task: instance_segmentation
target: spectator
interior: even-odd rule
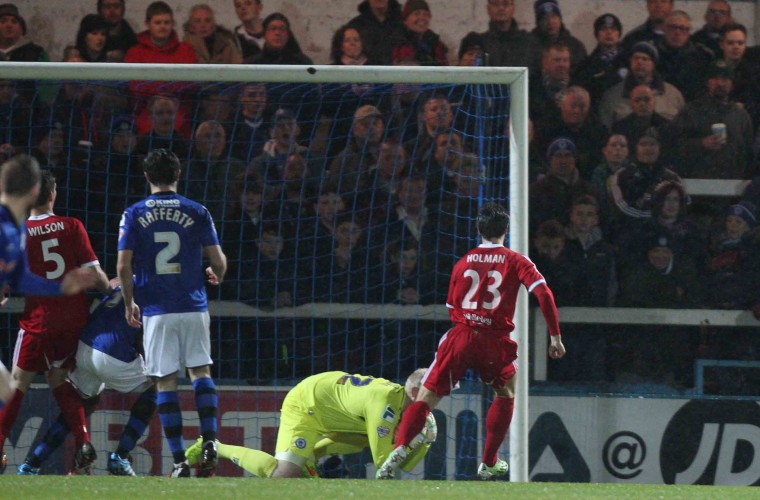
[[[532,30],[531,34],[539,46],[546,47],[552,44],[560,43],[565,45],[569,48],[570,54],[570,62],[573,69],[584,59],[587,57],[587,52],[585,47],[581,41],[574,37],[564,25],[560,8],[557,0],[536,0],[534,4],[534,8],[536,20],[536,27]]]
[[[49,56],[42,47],[25,38],[27,33],[27,26],[25,21],[21,16],[17,7],[13,3],[0,4],[0,61],[25,62],[44,62],[49,61]]]
[[[376,65],[378,62],[370,60],[366,52],[364,43],[360,31],[350,25],[344,25],[336,31],[333,36],[331,44],[330,61],[332,65]]]
[[[257,156],[262,152],[264,145],[269,139],[270,113],[269,114],[267,86],[263,83],[245,83],[239,88],[238,103],[234,108],[236,113],[232,119],[231,145],[231,154],[247,163]]]
[[[646,0],[646,6],[648,13],[648,17],[644,23],[630,31],[623,39],[622,43],[625,50],[629,51],[639,42],[647,42],[655,45],[663,36],[663,30],[666,17],[673,11],[673,0]]]
[[[720,235],[717,247],[713,252],[709,268],[707,284],[708,295],[707,300],[709,307],[729,309],[750,309],[754,304],[753,290],[760,266],[758,259],[757,221],[757,208],[749,201],[742,201],[729,207],[725,214],[724,228]]]
[[[590,96],[587,90],[578,86],[570,86],[559,93],[558,98],[560,113],[554,116],[550,115],[545,118],[540,129],[537,133],[544,148],[557,137],[566,137],[572,140],[576,148],[576,165],[582,177],[587,180],[591,178],[592,170],[601,160],[600,146],[608,135],[608,129],[598,121],[595,116],[590,114]]]
[[[450,187],[442,193],[439,209],[441,224],[441,230],[449,234],[445,241],[451,240],[453,246],[450,250],[446,248],[441,248],[442,252],[451,256],[452,261],[467,253],[474,243],[472,231],[480,205],[479,199],[484,187],[484,169],[479,158],[472,154],[463,154],[456,163],[457,169],[450,177]]]
[[[331,162],[327,175],[327,179],[337,186],[342,193],[356,193],[362,185],[366,185],[364,178],[368,175],[370,167],[377,164],[381,145],[384,135],[384,122],[382,114],[377,107],[365,104],[357,109],[354,116],[350,139],[345,149]],[[372,200],[365,197],[369,193],[357,194],[356,204],[368,210]],[[355,204],[354,209],[358,209]]]
[[[245,169],[245,165],[239,160],[228,157],[224,154],[227,148],[225,130],[218,121],[210,120],[199,124],[194,135],[192,145],[192,152],[184,169],[184,174],[179,182],[183,187],[182,191],[191,199],[198,200],[208,209],[214,221],[223,222],[225,218],[224,208],[229,199],[234,180]]]
[[[361,34],[368,59],[375,61],[381,65],[391,65],[393,61],[393,49],[404,37],[404,27],[401,6],[397,0],[364,0],[358,6],[359,15],[350,20],[348,25],[357,28]]]
[[[236,97],[233,87],[221,83],[207,85],[205,88],[196,94],[196,106],[193,115],[193,123],[198,124],[204,121],[212,120],[216,121],[223,126],[229,139],[233,126],[232,119],[234,108],[237,103],[233,102]]]
[[[98,14],[104,18],[107,22],[109,27],[106,39],[106,57],[109,62],[122,62],[129,48],[137,44],[137,38],[133,29],[124,17],[125,11],[125,7],[124,0],[98,0],[97,6]]]
[[[643,134],[634,146],[633,162],[616,172],[609,180],[609,193],[612,201],[617,210],[614,211],[614,235],[627,231],[630,225],[651,217],[651,206],[652,194],[656,186],[664,181],[674,181],[680,183],[681,179],[674,171],[670,169],[661,157],[661,149],[659,136],[656,130],[652,129]]]
[[[382,282],[384,286],[382,296],[378,298],[381,303],[394,303],[403,305],[430,304],[434,303],[435,298],[433,282],[430,275],[420,271],[418,249],[415,242],[408,240],[404,243],[397,241],[388,243],[387,254],[390,264],[384,267],[386,272]]]
[[[249,169],[257,174],[265,186],[267,194],[266,199],[271,200],[280,190],[283,179],[283,171],[289,155],[295,152],[306,156],[307,148],[299,145],[297,141],[300,131],[294,113],[288,109],[282,108],[275,113],[273,127],[271,131],[271,139],[265,143],[261,154],[252,160]]]
[[[489,22],[488,30],[481,34],[485,44],[482,50],[489,55],[484,65],[493,66],[516,67],[526,67],[534,69],[540,57],[540,48],[528,32],[519,28],[518,23],[514,18],[515,0],[488,0],[487,7]]]
[[[433,154],[435,147],[435,139],[440,133],[450,130],[454,117],[451,104],[447,96],[441,93],[434,93],[427,98],[424,102],[421,115],[422,123],[417,137],[408,141],[405,145],[405,149],[409,152],[413,163],[420,161],[428,160]]]
[[[0,4],[0,61],[23,62],[49,62],[49,54],[39,45],[26,38],[27,28],[25,20],[20,16],[18,8],[12,3]],[[17,81],[16,86],[18,94],[29,104],[33,103],[36,97],[37,87],[35,81]]]
[[[740,105],[730,100],[734,77],[733,68],[720,59],[711,63],[707,69],[707,94],[687,104],[679,113],[673,122],[674,136],[677,140],[673,151],[676,155],[679,172],[683,177],[698,178],[743,179],[749,176],[748,168],[752,155],[753,128],[750,116]],[[725,133],[719,134],[712,129],[712,124],[721,124],[725,126]]]
[[[209,4],[197,4],[190,9],[187,21],[184,26],[184,42],[191,44],[195,51],[198,63],[205,64],[241,64],[243,59],[238,37],[231,31],[216,23],[214,13]]]
[[[106,20],[98,14],[88,14],[81,20],[78,32],[76,38],[76,47],[85,62],[108,62],[106,48],[109,26]]]
[[[261,0],[233,0],[236,15],[241,22],[234,30],[237,35],[242,54],[243,60],[250,60],[263,50],[264,40],[264,28],[261,13],[263,6]]]
[[[746,42],[747,32],[744,25],[732,22],[724,25],[722,29],[719,43],[721,51],[716,54],[722,54],[722,59],[734,69],[734,86],[731,99],[742,104],[752,118],[754,130],[760,123],[760,90],[758,90],[757,83],[760,79],[760,66],[753,60],[749,59]]]
[[[629,72],[625,79],[605,92],[599,106],[599,118],[604,125],[611,127],[614,122],[627,116],[631,111],[629,100],[630,93],[633,88],[642,84],[651,87],[655,95],[655,110],[668,120],[672,120],[685,103],[683,95],[676,87],[665,81],[655,69],[659,56],[657,48],[649,42],[639,42],[630,49]]]
[[[33,116],[32,107],[18,94],[16,82],[9,80],[0,80],[0,147],[4,156],[1,159],[0,163],[4,162],[13,156],[14,148],[24,146],[28,138],[28,128]]]
[[[458,55],[458,66],[483,66],[487,64],[485,60],[487,53],[485,50],[485,41],[482,36],[474,32],[470,32],[461,40]]]
[[[564,252],[567,240],[565,228],[561,223],[554,219],[550,219],[541,223],[536,231],[533,241],[534,250],[531,257],[537,267],[540,266],[547,283],[551,288],[558,306],[562,307],[570,303],[574,294],[573,286],[577,279],[579,270],[571,266]]]
[[[707,66],[714,57],[713,52],[702,44],[692,41],[690,36],[691,22],[689,15],[685,11],[677,10],[670,13],[666,19],[664,27],[664,36],[656,45],[659,52],[659,59],[657,63],[657,69],[664,80],[672,84],[679,89],[687,102],[699,97],[703,92],[702,80]]]
[[[448,48],[440,39],[439,35],[430,29],[431,11],[428,3],[424,0],[406,0],[402,13],[404,26],[402,39],[398,40],[393,49],[392,56],[394,62],[413,60],[418,64],[424,66],[448,66]]]
[[[731,6],[727,0],[711,0],[708,5],[704,15],[705,24],[702,28],[693,34],[691,38],[694,42],[703,44],[717,55],[720,54],[720,35],[723,27],[727,24],[733,22],[731,11]]]
[[[250,64],[286,64],[295,65],[302,64],[304,65],[313,64],[313,61],[303,53],[299,44],[291,30],[290,22],[284,14],[277,12],[269,15],[263,20],[264,34],[264,44],[261,52],[243,61]]]
[[[313,269],[318,271],[311,273],[320,292],[314,301],[336,302],[341,303],[364,302],[363,294],[366,280],[365,266],[366,252],[365,233],[362,220],[349,212],[336,218],[329,251],[325,253],[317,255],[313,263]],[[328,286],[324,287],[317,284],[330,282]]]
[[[540,123],[544,119],[549,116],[558,114],[557,95],[569,85],[570,77],[570,50],[565,44],[556,43],[543,47],[540,65],[540,74],[535,78],[529,78],[529,112],[531,120],[536,124]]]
[[[548,166],[546,175],[529,186],[530,229],[535,230],[542,223],[551,219],[555,219],[561,222],[567,222],[567,217],[570,212],[571,201],[579,196],[588,194],[598,198],[598,194],[594,185],[581,177],[576,165],[577,150],[572,140],[564,137],[558,137],[547,146],[546,157]]]
[[[622,32],[622,25],[618,17],[609,12],[598,17],[594,22],[594,35],[597,41],[597,46],[588,57],[579,62],[573,74],[573,82],[583,87],[590,92],[592,108],[596,108],[605,91],[622,80],[620,69],[625,66],[624,60],[625,54],[620,43]]]
[[[189,144],[176,127],[177,115],[180,108],[178,99],[172,96],[156,95],[148,99],[147,110],[150,122],[150,128],[147,133],[140,134],[135,152],[141,155],[147,155],[152,149],[167,149],[177,155],[182,162],[188,158]]]
[[[655,111],[656,103],[656,98],[655,93],[650,86],[643,84],[634,87],[630,90],[629,97],[629,106],[632,112],[625,116],[615,121],[612,126],[612,132],[618,134],[624,135],[627,139],[629,144],[635,144],[641,136],[648,130],[652,128],[656,130],[662,135],[670,121]]]
[[[608,137],[602,150],[603,159],[595,168],[591,176],[591,182],[595,185],[600,196],[600,204],[602,211],[606,212],[609,207],[609,193],[611,177],[617,172],[629,164],[629,150],[627,138],[623,135],[612,132]]]
[[[189,64],[198,63],[193,46],[179,40],[178,36],[174,29],[173,11],[169,5],[162,1],[155,1],[146,8],[145,24],[147,29],[137,35],[138,43],[127,51],[124,62],[129,63],[140,63]],[[191,89],[192,85],[182,82],[169,83],[161,82],[130,81],[129,86],[132,95],[137,99],[136,110],[136,124],[140,133],[146,133],[150,128],[149,110],[147,108],[147,101],[153,96],[158,94],[169,95],[179,95],[184,91]],[[185,136],[189,136],[190,131],[186,130],[186,119],[189,114],[185,106],[179,107],[175,110],[176,125]]]

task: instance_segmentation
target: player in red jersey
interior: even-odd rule
[[[433,362],[427,370],[416,400],[403,414],[399,429],[397,446],[377,472],[377,478],[392,479],[398,466],[406,458],[409,443],[423,428],[427,414],[440,400],[454,389],[467,369],[478,369],[482,381],[492,387],[496,394],[486,416],[486,439],[482,461],[477,474],[483,480],[506,475],[509,464],[497,457],[497,451],[505,437],[512,419],[516,381],[517,344],[510,337],[510,332],[514,329],[513,318],[519,287],[523,285],[537,297],[551,336],[549,356],[555,359],[563,357],[566,351],[561,339],[557,309],[553,295],[541,274],[527,257],[503,246],[509,224],[509,215],[501,205],[491,203],[482,207],[477,217],[477,228],[483,242],[459,260],[452,271],[447,301],[450,317],[454,325],[441,339]]]
[[[17,385],[12,397],[0,412],[0,448],[4,444],[18,415],[24,396],[37,372],[45,372],[49,386],[77,442],[73,471],[81,473],[88,469],[96,457],[87,429],[82,399],[66,378],[75,356],[80,333],[86,324],[89,316],[89,303],[85,292],[65,297],[27,297],[14,352],[11,376]],[[55,178],[50,171],[43,171],[39,195],[26,225],[26,249],[29,268],[32,273],[50,280],[61,281],[66,273],[82,267],[94,274],[97,289],[103,293],[111,292],[108,279],[101,268],[82,223],[74,218],[57,216],[52,212],[56,194]],[[7,461],[5,454],[0,451],[0,465],[5,466]]]

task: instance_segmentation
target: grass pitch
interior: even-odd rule
[[[743,487],[607,484],[531,483],[439,481],[313,480],[306,479],[284,480],[243,478],[173,479],[154,477],[141,477],[135,478],[103,476],[81,477],[49,476],[25,477],[7,475],[0,478],[0,498],[27,499],[128,499],[136,500],[169,499],[174,498],[187,500],[203,498],[210,499],[258,498],[303,499],[358,499],[363,500],[420,499],[483,499],[508,498],[552,500],[583,499],[716,499],[727,500],[757,498],[760,494],[756,488]]]

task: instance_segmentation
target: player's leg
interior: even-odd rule
[[[486,418],[486,436],[483,455],[483,461],[478,469],[478,476],[483,480],[494,479],[500,476],[506,476],[508,469],[507,462],[498,458],[497,453],[507,434],[513,415],[516,380],[516,370],[517,344],[507,338],[488,339],[482,347],[483,354],[479,357],[485,362],[477,367],[483,380],[490,381],[496,395],[489,408]],[[487,353],[494,353],[490,355],[498,358],[489,357]]]
[[[52,454],[57,449],[63,444],[70,431],[62,414],[59,414],[55,421],[49,427],[39,444],[30,450],[23,464],[19,465],[17,472],[18,475],[36,475],[42,465]],[[89,417],[95,410],[99,401],[99,396],[95,396],[84,400],[85,417]]]
[[[324,430],[319,428],[319,424],[311,411],[311,415],[302,405],[301,387],[297,385],[288,394],[283,402],[277,438],[275,457],[278,463],[271,476],[277,478],[294,478],[303,477],[303,471],[307,463],[314,459],[314,448],[324,435]]]
[[[5,405],[0,411],[0,475],[4,472],[7,465],[7,457],[3,450],[5,442],[18,416],[23,399],[37,372],[47,370],[47,365],[45,361],[46,351],[46,344],[41,336],[27,333],[22,329],[18,333],[13,359],[13,365],[11,373],[11,379],[15,389]]]
[[[206,313],[189,313],[183,316],[185,323],[181,349],[194,390],[196,407],[199,416],[201,436],[203,440],[203,449],[197,472],[198,477],[209,477],[215,474],[218,457],[216,446],[218,398],[215,385],[211,376],[210,316]]]
[[[14,364],[11,373],[12,384],[16,386],[11,397],[0,411],[0,474],[4,473],[7,466],[7,457],[3,450],[6,438],[10,435],[11,430],[18,416],[21,406],[24,397],[37,372],[27,371],[22,369]]]
[[[177,378],[181,368],[180,345],[181,325],[177,324],[177,314],[165,315],[143,316],[143,329],[144,333],[143,342],[145,352],[146,374],[155,380],[157,391],[157,405],[159,416],[173,459],[174,465],[169,477],[190,477],[190,469],[185,460],[185,450],[182,435],[183,426],[182,417],[177,390]]]
[[[217,450],[219,458],[228,459],[251,474],[262,478],[271,477],[279,462],[272,456],[262,451],[239,446],[229,445],[217,441]],[[190,466],[194,466],[200,463],[203,446],[203,438],[199,438],[197,442],[189,447],[186,451],[187,460]]]
[[[137,476],[131,466],[130,458],[130,454],[145,431],[149,424],[151,418],[155,412],[157,404],[157,393],[156,388],[152,383],[147,389],[142,392],[132,406],[129,419],[122,432],[120,440],[116,449],[109,457],[107,464],[107,468],[110,473],[114,475]]]

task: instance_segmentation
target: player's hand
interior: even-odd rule
[[[562,358],[565,354],[566,350],[562,342],[561,335],[557,335],[555,336],[551,336],[551,343],[548,349],[548,354],[550,358],[554,359],[558,359]]]
[[[88,289],[95,287],[97,280],[96,276],[90,269],[82,268],[77,268],[67,273],[64,277],[61,283],[61,293],[66,296],[75,295]]]
[[[141,327],[141,314],[140,309],[138,305],[134,303],[130,304],[125,304],[125,316],[128,324],[133,328],[137,328]]]
[[[205,271],[208,283],[214,285],[219,285],[219,281],[217,276],[214,272],[212,268],[213,267],[208,266]]]

